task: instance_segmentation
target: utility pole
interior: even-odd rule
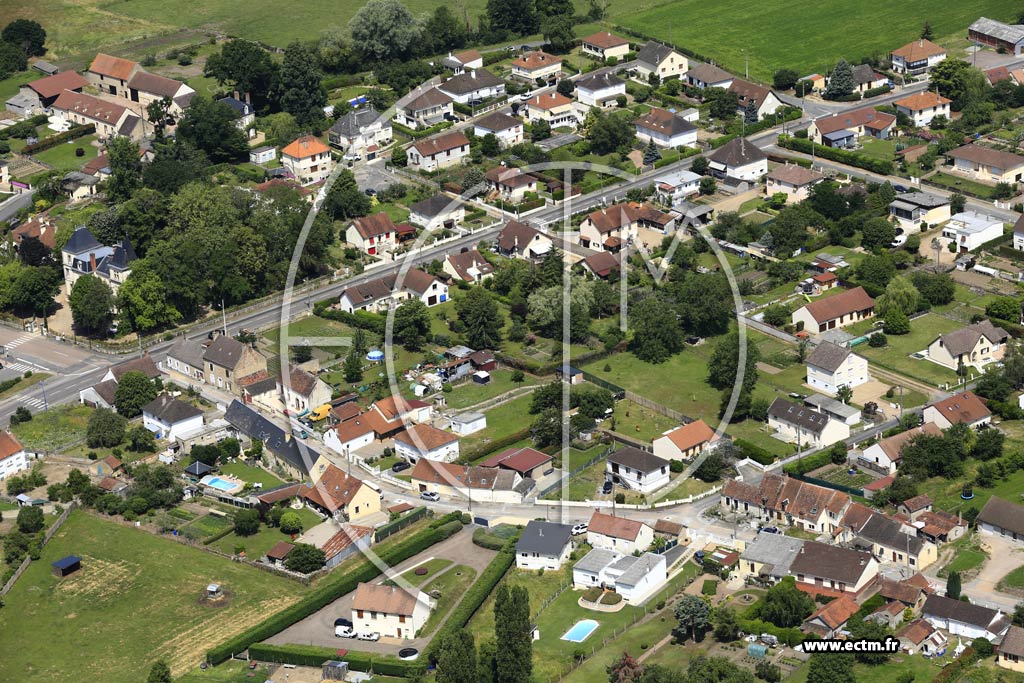
[[[222,297],[222,313],[223,329],[223,333],[226,337],[228,333],[227,331],[226,316],[225,302]]]

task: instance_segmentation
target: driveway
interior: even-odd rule
[[[349,593],[312,615],[270,638],[267,642],[273,644],[307,644],[389,655],[396,655],[401,648],[412,647],[422,650],[430,643],[431,637],[404,640],[384,638],[376,642],[370,642],[336,638],[334,634],[334,620],[339,617],[350,618],[353,594]],[[454,536],[407,560],[393,569],[392,575],[399,574],[434,558],[450,559],[453,563],[466,565],[475,569],[479,575],[497,553],[472,544],[473,526],[468,526]],[[387,578],[381,575],[374,583],[382,583]]]
[[[1020,597],[997,591],[996,587],[1000,580],[1010,572],[1024,564],[1024,549],[1017,543],[999,536],[979,532],[978,537],[982,544],[983,549],[989,553],[989,558],[982,566],[977,576],[962,586],[962,591],[971,596],[972,600],[987,606],[998,607],[1006,611],[1013,611],[1014,607],[1021,601]]]
[[[403,182],[402,178],[395,175],[385,169],[385,165],[382,158],[371,162],[363,162],[354,164],[352,170],[358,186],[361,190],[372,189],[378,192],[391,185]]]

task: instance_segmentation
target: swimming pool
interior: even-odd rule
[[[209,475],[200,480],[203,484],[222,491],[230,493],[242,488],[242,484],[239,482],[222,479],[215,476]]]
[[[583,641],[593,633],[600,624],[594,620],[586,619],[578,622],[569,629],[561,638],[561,640],[578,643]]]

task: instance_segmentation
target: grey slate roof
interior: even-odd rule
[[[853,586],[861,576],[871,555],[867,553],[842,547],[828,545],[814,541],[807,541],[791,562],[791,572],[829,579]]]
[[[859,537],[886,547],[906,551],[913,555],[919,554],[924,544],[924,540],[915,536],[911,536],[902,532],[900,523],[881,514],[876,514],[871,516],[861,529],[856,532]]]
[[[610,550],[599,548],[595,548],[575,564],[574,569],[595,573],[599,572],[615,560],[620,554]]]
[[[986,523],[1024,536],[1024,507],[1003,499],[993,496],[986,503],[977,517],[978,523]]]
[[[767,159],[767,155],[753,143],[747,143],[745,138],[740,137],[732,140],[713,152],[709,157],[710,161],[715,161],[730,167],[738,167],[758,161]]]
[[[645,553],[638,557],[628,556],[632,561],[630,565],[616,580],[616,584],[631,586],[635,586],[655,567],[660,563],[665,562],[665,557],[651,553]]]
[[[614,87],[625,84],[625,82],[609,72],[603,72],[589,75],[579,79],[576,83],[577,88],[586,90],[593,91]]]
[[[823,342],[816,347],[807,360],[807,364],[832,372],[838,369],[851,353],[850,349],[828,342]]]
[[[983,336],[995,344],[1004,343],[1009,335],[1004,329],[995,326],[988,320],[984,320],[977,323],[953,331],[939,337],[943,345],[954,357],[971,352],[981,338]]]
[[[213,340],[207,348],[203,360],[225,368],[232,369],[236,366],[244,351],[245,345],[230,337],[225,335],[220,335]]]
[[[511,129],[522,125],[522,122],[518,119],[500,112],[494,112],[474,122],[475,126],[486,130],[498,132]]]
[[[897,201],[925,208],[933,208],[943,206],[950,203],[949,199],[941,196],[923,192],[913,192],[900,195],[898,199],[893,201],[894,205]]]
[[[1024,40],[1024,26],[1018,25],[1011,25],[984,17],[981,17],[969,26],[969,30],[976,32],[1011,43],[1016,43]]]
[[[926,600],[922,612],[926,617],[930,615],[944,619],[950,619],[986,629],[996,621],[999,614],[996,610],[931,593]]]
[[[516,545],[516,552],[536,553],[546,556],[559,556],[571,537],[572,525],[543,521],[533,520],[528,523]]]
[[[360,133],[360,129],[370,125],[375,122],[380,115],[372,106],[364,108],[353,110],[338,118],[330,128],[331,132],[350,138],[357,137]]]
[[[643,46],[638,52],[636,56],[637,61],[650,65],[656,66],[667,57],[669,53],[673,51],[671,47],[655,41],[650,41]]]
[[[411,212],[432,218],[455,210],[461,206],[461,202],[455,202],[450,198],[439,194],[415,203],[409,207]]]
[[[202,369],[204,365],[204,359],[205,347],[199,342],[180,337],[174,343],[167,352],[167,356],[181,361],[192,367]]]
[[[219,99],[218,102],[225,104],[235,111],[237,118],[239,118],[255,113],[253,108],[250,104],[231,96]]]
[[[167,392],[159,395],[152,401],[143,407],[143,412],[171,425],[202,415],[202,411],[187,403],[171,396]]]
[[[438,89],[447,94],[464,95],[484,88],[495,87],[504,83],[502,79],[484,69],[476,69],[454,76],[438,86]]]
[[[78,226],[66,243],[62,250],[68,253],[75,254],[81,254],[93,249],[101,248],[103,246],[94,237],[87,227],[83,226]]]
[[[853,77],[855,82],[859,85],[870,83],[880,79],[878,74],[869,64],[861,64],[853,67]]]
[[[760,533],[746,548],[741,555],[741,560],[745,561],[771,565],[776,576],[788,576],[791,563],[800,550],[805,541],[800,539],[779,534]]]
[[[261,441],[272,454],[292,465],[301,472],[308,474],[309,468],[320,456],[316,451],[300,443],[283,429],[236,399],[229,405],[224,417],[227,422],[239,432],[253,439]]]
[[[687,71],[686,76],[706,83],[718,83],[727,81],[734,78],[730,73],[712,64],[697,64]]]
[[[827,424],[829,417],[808,407],[798,405],[781,398],[776,398],[771,405],[768,412],[769,416],[784,422],[798,426],[805,431],[817,434],[821,433]]]
[[[654,471],[669,466],[670,462],[649,452],[630,446],[618,450],[608,455],[607,458],[608,462],[619,464],[644,473]]]
[[[839,416],[846,420],[859,414],[860,410],[852,406],[827,396],[819,394],[812,394],[804,399],[805,405],[812,406],[823,412]]]

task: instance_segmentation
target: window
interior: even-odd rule
[[[364,612],[361,610],[357,610],[357,618],[361,619],[364,618]]]
[[[404,623],[406,622],[406,618],[405,615],[399,615],[399,623]]]

